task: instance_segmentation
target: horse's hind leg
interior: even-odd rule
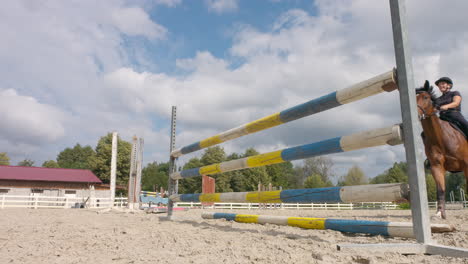
[[[465,166],[463,172],[464,172],[465,180],[465,190],[468,195],[468,163],[465,163]],[[459,197],[463,200],[465,200],[465,197]]]
[[[431,171],[435,181],[437,189],[437,200],[438,206],[436,215],[440,217],[442,217],[442,219],[446,219],[445,206],[445,169],[439,164],[431,166]]]

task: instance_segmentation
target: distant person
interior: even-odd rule
[[[440,77],[435,83],[438,87],[442,94],[442,95],[435,100],[435,105],[440,111],[440,119],[451,122],[456,124],[464,133],[467,138],[468,136],[468,123],[464,117],[461,112],[461,107],[462,97],[458,91],[452,91],[453,81],[448,77]]]

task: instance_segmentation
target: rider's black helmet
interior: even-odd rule
[[[448,77],[442,77],[438,79],[435,83],[437,86],[439,83],[440,82],[445,82],[451,85],[453,85],[453,84],[452,80]]]

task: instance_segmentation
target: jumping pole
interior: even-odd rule
[[[197,202],[248,203],[352,203],[367,202],[371,200],[375,202],[393,202],[406,201],[409,195],[409,189],[407,184],[393,183],[395,184],[376,184],[349,186],[317,188],[295,189],[269,191],[247,192],[208,193],[180,194],[172,195],[168,198],[174,202]]]
[[[223,219],[240,223],[266,224],[270,224],[297,227],[307,229],[332,230],[350,233],[360,233],[374,235],[379,235],[393,237],[397,237],[414,238],[413,225],[409,222],[397,222],[375,221],[364,220],[344,219],[321,218],[301,217],[273,216],[263,215],[234,214],[226,213],[220,213],[206,212],[201,214],[203,219]],[[436,233],[452,232],[456,229],[452,226],[447,224],[433,224],[429,227]]]

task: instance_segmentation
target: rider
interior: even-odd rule
[[[443,94],[435,100],[435,104],[440,111],[440,118],[443,120],[455,122],[465,134],[468,138],[468,123],[465,119],[461,112],[461,105],[462,97],[458,91],[451,91],[453,84],[452,80],[448,77],[440,77],[435,83]]]

